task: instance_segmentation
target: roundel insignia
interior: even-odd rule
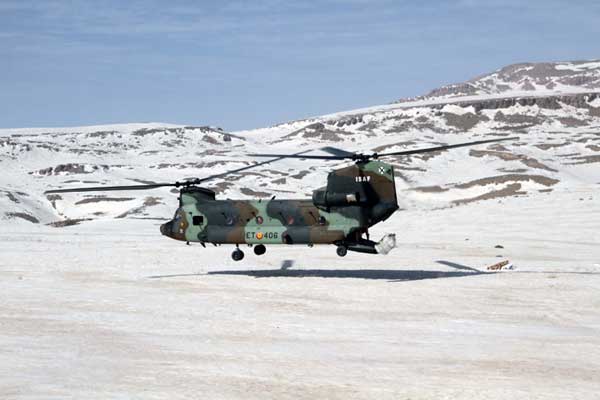
[[[261,239],[263,238],[263,233],[261,232],[257,232],[256,234],[256,238],[260,240]]]

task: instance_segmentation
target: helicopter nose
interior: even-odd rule
[[[170,236],[172,231],[172,221],[168,221],[170,222],[165,223],[160,226],[160,230],[161,234],[166,236]]]

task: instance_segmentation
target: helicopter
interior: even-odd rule
[[[379,159],[387,157],[407,156],[442,151],[456,148],[519,139],[515,137],[510,137],[392,152],[367,154],[350,152],[332,147],[321,148],[329,155],[309,155],[310,150],[292,154],[248,154],[252,157],[267,157],[272,159],[214,175],[178,182],[120,186],[83,187],[48,190],[44,194],[76,192],[144,190],[166,187],[179,188],[178,206],[173,218],[160,226],[160,234],[176,240],[187,242],[198,242],[205,248],[207,243],[215,245],[232,244],[236,247],[231,256],[234,261],[241,261],[245,256],[239,245],[248,244],[258,256],[265,254],[267,245],[309,245],[321,244],[336,245],[337,256],[344,257],[348,251],[372,254],[385,254],[395,246],[395,235],[388,235],[378,242],[370,241],[369,228],[387,219],[399,209],[395,183],[393,166]],[[351,165],[333,170],[328,174],[326,186],[313,190],[312,199],[293,199],[247,200],[217,199],[215,191],[200,185],[204,182],[266,164],[285,158],[294,158],[306,160],[317,160],[352,161]]]

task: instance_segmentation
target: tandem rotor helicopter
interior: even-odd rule
[[[161,225],[160,231],[163,235],[179,241],[216,244],[232,244],[236,246],[231,256],[236,262],[244,259],[244,253],[238,246],[245,244],[252,246],[256,256],[266,253],[266,245],[284,244],[295,245],[334,244],[339,256],[344,257],[350,251],[374,254],[385,254],[395,246],[395,235],[386,235],[379,243],[370,240],[368,231],[370,227],[389,218],[398,208],[393,166],[380,160],[384,157],[407,156],[457,148],[518,139],[511,137],[393,152],[365,154],[349,152],[331,147],[322,148],[331,155],[305,155],[309,151],[293,154],[249,154],[253,157],[268,157],[273,159],[214,175],[178,182],[122,186],[86,187],[49,190],[44,194],[77,192],[145,190],[167,187],[179,188],[179,204],[173,219]],[[199,185],[206,181],[260,166],[285,158],[293,158],[315,160],[353,160],[353,165],[333,170],[328,174],[326,186],[313,191],[312,199],[229,200],[217,199],[214,191]]]

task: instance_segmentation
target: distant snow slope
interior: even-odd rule
[[[508,67],[467,84],[480,89],[422,98],[415,101],[332,114],[255,130],[228,133],[213,127],[194,127],[155,123],[66,128],[0,129],[0,223],[21,224],[41,223],[62,226],[89,220],[123,218],[166,219],[176,208],[176,190],[162,189],[144,192],[124,192],[42,195],[49,188],[95,185],[132,184],[136,182],[169,182],[208,175],[251,164],[256,161],[246,155],[253,152],[295,152],[299,149],[318,149],[327,145],[354,151],[388,151],[496,137],[519,136],[519,141],[388,160],[395,166],[400,207],[424,210],[464,206],[477,201],[501,201],[505,198],[580,189],[597,190],[600,180],[600,92],[595,91],[600,62],[526,65]],[[223,197],[308,197],[314,189],[325,184],[327,172],[346,163],[284,160],[207,183]],[[522,79],[528,80],[537,89],[526,96],[515,95]],[[511,90],[504,91],[502,82],[512,82]],[[567,87],[571,93],[557,93]]]
[[[416,98],[421,100],[446,99],[464,96],[483,95],[494,95],[501,94],[507,96],[546,93],[550,92],[557,93],[575,93],[596,90],[600,90],[600,61],[590,61],[563,62],[549,63],[522,63],[506,66],[490,74],[483,75],[463,83],[451,84],[432,90],[429,94]]]

